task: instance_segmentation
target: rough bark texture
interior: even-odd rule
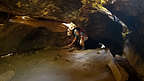
[[[77,15],[77,10],[81,7],[81,3],[80,0],[10,0],[12,1],[6,0],[1,0],[0,3],[0,11],[8,12],[13,14],[22,15],[26,15],[35,16],[48,18],[57,19],[63,19],[63,20],[68,18],[72,18],[73,15]]]

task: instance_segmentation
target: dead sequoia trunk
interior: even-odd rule
[[[36,17],[39,18],[39,17],[47,19],[61,20],[66,21],[77,20],[77,16],[79,13],[79,9],[80,9],[82,4],[81,4],[80,0],[31,0],[27,1],[23,0],[11,0],[13,1],[5,0],[1,0],[0,3],[0,11],[5,12],[16,15],[28,15],[32,17]],[[129,29],[133,30],[134,32],[133,33],[129,35],[128,50],[126,46],[124,48],[126,50],[125,52],[129,62],[139,74],[144,75],[143,64],[143,50],[144,46],[143,41],[144,34],[142,32],[144,31],[143,28],[144,24],[143,17],[143,0],[138,1],[134,0],[117,0],[115,4],[111,5],[112,6],[111,8],[109,4],[108,6],[109,10],[110,10],[119,17],[127,24],[128,24]],[[65,44],[59,45],[63,42],[64,37],[62,36],[66,33],[54,33],[48,30],[44,27],[40,28],[32,28],[32,27],[28,25],[11,23],[10,25],[6,26],[5,26],[4,30],[0,31],[3,33],[0,35],[0,39],[2,43],[1,45],[0,43],[0,47],[3,48],[3,51],[15,50],[26,51],[44,48],[48,46],[49,45],[62,46]],[[110,48],[111,52],[114,54],[122,54],[123,51],[123,39],[121,35],[122,29],[121,25],[111,20],[105,15],[99,12],[97,12],[92,14],[92,13],[88,15],[88,22],[83,26],[86,30],[88,34],[89,37],[95,41],[101,42],[105,44],[106,46]],[[139,4],[135,4],[133,3],[138,3]],[[8,43],[13,42],[10,44]]]

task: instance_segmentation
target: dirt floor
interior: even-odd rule
[[[113,76],[110,70],[107,65],[109,62],[111,60],[109,55],[105,53],[107,52],[106,51],[101,49],[85,50],[78,50],[71,52],[66,51],[68,50],[54,49],[49,50],[45,49],[45,50],[34,52],[36,53],[23,54],[19,54],[0,59],[0,81],[115,81]]]

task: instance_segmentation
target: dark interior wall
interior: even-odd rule
[[[144,13],[143,15],[144,11],[144,1],[142,0],[116,0],[116,2],[115,3],[111,5],[107,5],[106,7],[114,14],[117,16],[128,25],[129,29],[133,31],[132,32],[129,36],[129,40],[131,41],[129,41],[131,45],[130,47],[133,47],[133,51],[134,49],[136,53],[137,52],[142,58],[143,56],[143,52],[144,54],[143,49],[144,51],[143,47],[143,43],[144,39],[143,40],[144,34],[143,35],[144,27]]]
[[[136,54],[138,54],[144,61],[144,53],[143,55],[144,51],[144,27],[143,26],[141,27],[137,30],[129,35],[128,38],[130,47],[132,47],[132,48]]]
[[[5,23],[8,21],[9,15],[9,14],[4,12],[0,12],[0,24]]]
[[[143,20],[144,16],[143,12],[144,14],[144,8],[143,4],[144,6],[144,1],[142,0],[116,0],[116,1],[115,3],[110,5],[106,5],[106,6],[111,12],[117,16],[128,25],[129,28],[133,31],[137,30],[139,28],[140,24],[144,24]]]
[[[128,35],[128,38],[124,47],[124,52],[126,55],[126,57],[131,65],[132,65],[141,76],[144,76],[144,68],[143,70],[144,66],[144,32],[143,34],[144,30],[144,13],[143,15],[144,11],[144,0],[116,0],[116,2],[114,4],[107,6],[108,9],[117,16],[128,25],[129,29],[132,30],[132,33]]]
[[[87,32],[88,35],[91,40],[93,40],[93,42],[91,41],[89,42],[92,42],[91,46],[96,45],[96,46],[98,45],[95,43],[99,43],[99,42],[104,44],[105,45],[109,48],[110,48],[111,52],[115,55],[116,54],[120,54],[120,56],[123,52],[123,39],[121,34],[122,30],[122,26],[116,22],[114,22],[104,14],[99,12],[96,13],[90,14],[89,15],[89,19],[86,27],[84,27]]]
[[[36,27],[36,28],[34,27],[22,24],[12,23],[8,23],[4,25],[5,26],[1,28],[0,31],[1,35],[0,33],[0,47],[1,49],[0,54],[7,53],[13,51],[21,52],[25,52],[37,50],[45,48],[58,47],[60,47],[66,45],[66,43],[65,39],[64,39],[66,35],[65,32],[61,33],[52,32],[45,27]]]
[[[144,76],[143,78],[144,74],[144,32],[143,34],[144,28],[142,27],[139,28],[139,29],[132,33],[128,35],[128,39],[125,44],[124,49],[124,53],[129,62],[134,68],[138,73],[138,74],[144,81]]]

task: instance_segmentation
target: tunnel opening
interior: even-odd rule
[[[105,45],[107,47],[105,48],[109,48],[114,57],[116,54],[121,55],[123,54],[123,50],[124,40],[122,34],[123,28],[121,24],[110,19],[107,15],[100,12],[96,12],[96,13],[89,14],[89,18],[88,16],[89,19],[86,26],[84,27],[89,37],[89,40],[87,42],[87,48],[98,48],[102,46],[98,43],[101,43]]]
[[[86,40],[86,48],[89,49],[94,49],[102,47],[100,43],[104,44],[106,47],[110,49],[111,53],[115,56],[115,54],[117,54],[121,55],[123,52],[123,40],[121,35],[122,29],[121,25],[115,22],[114,22],[105,15],[99,12],[97,12],[89,15],[89,20],[87,26],[82,27],[87,31],[89,38],[87,42]],[[17,51],[25,52],[32,51],[36,51],[42,49],[47,48],[47,45],[58,47],[61,47],[71,42],[69,41],[71,40],[64,39],[66,38],[66,32],[57,33],[55,32],[50,32],[52,31],[46,28],[48,27],[42,26],[44,27],[37,26],[39,27],[30,29],[29,33],[25,36],[16,48]],[[34,18],[32,16],[32,21],[33,19],[40,24],[44,24],[43,23],[39,23],[39,21],[42,22],[49,22],[62,23],[63,21],[56,20],[50,19],[40,18],[42,17]],[[55,43],[49,40],[57,40]],[[62,43],[64,40],[67,42]],[[13,23],[19,23],[17,21]],[[104,24],[104,25],[100,23],[103,22]],[[26,25],[26,26],[30,27],[27,25]],[[12,18],[15,16],[11,17]],[[53,25],[56,26],[58,25]],[[53,39],[48,39],[51,38]],[[22,17],[21,15],[20,17]],[[50,28],[52,28],[51,26]],[[48,43],[49,41],[49,45]]]

